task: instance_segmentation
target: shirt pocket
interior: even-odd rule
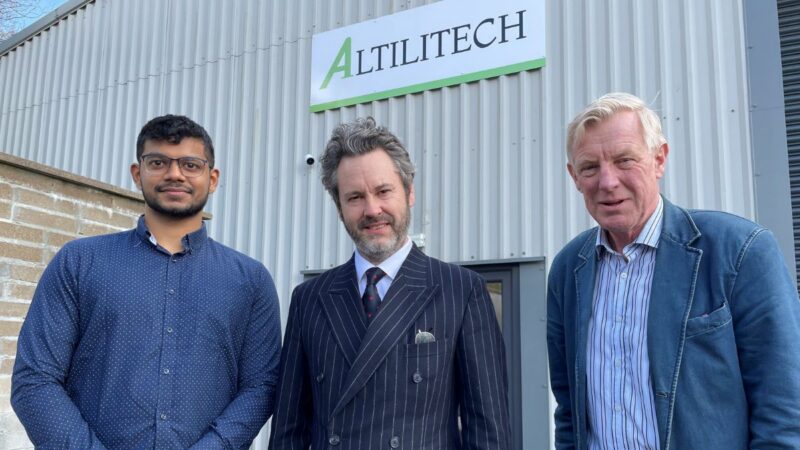
[[[730,323],[732,319],[727,301],[723,301],[723,305],[711,312],[692,318],[687,321],[686,334],[687,339],[700,335],[707,334],[726,326]]]

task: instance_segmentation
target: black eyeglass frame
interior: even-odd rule
[[[148,153],[140,156],[139,158],[140,166],[144,168],[147,171],[154,174],[165,173],[169,170],[173,162],[177,162],[179,170],[185,177],[190,178],[200,177],[205,172],[205,168],[209,165],[209,160],[191,156],[175,158],[169,157],[160,153]],[[153,170],[147,166],[146,159],[151,157],[159,158],[161,160],[169,160],[168,164],[164,166],[163,172]],[[186,173],[182,165],[188,162],[195,163],[202,166],[197,174],[190,173]]]

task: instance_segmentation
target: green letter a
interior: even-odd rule
[[[345,40],[328,72],[320,89],[326,89],[333,75],[337,72],[344,72],[343,78],[351,77],[351,38],[349,37],[345,39]]]

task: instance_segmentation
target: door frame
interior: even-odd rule
[[[512,448],[516,450],[550,448],[550,397],[547,364],[546,325],[546,266],[544,257],[458,262],[454,263],[476,271],[488,281],[501,281],[503,285],[502,321],[507,361],[509,393],[509,409],[512,432]],[[510,281],[508,290],[505,284]],[[506,302],[507,289],[509,296]]]

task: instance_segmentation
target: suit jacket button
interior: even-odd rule
[[[423,380],[423,378],[420,372],[415,372],[412,376],[412,381],[416,384],[421,383]]]
[[[333,446],[336,446],[340,444],[340,438],[338,435],[334,434],[329,437],[329,444]]]
[[[393,437],[392,437],[389,443],[391,447],[391,448],[395,449],[400,447],[400,441],[399,437],[395,436]]]
[[[321,373],[316,376],[316,380],[318,383],[322,383],[324,379],[324,373]]]

